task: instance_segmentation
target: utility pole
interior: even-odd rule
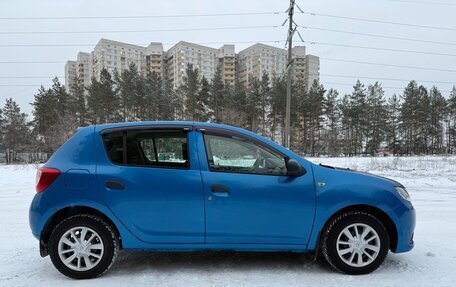
[[[287,42],[288,40],[288,47],[287,72],[287,82],[286,105],[285,126],[284,145],[286,148],[290,148],[290,131],[291,97],[292,71],[293,73],[292,64],[293,66],[292,51],[292,40],[295,29],[293,26],[294,22],[293,21],[293,16],[294,10],[295,0],[290,0],[290,6],[288,10],[288,21],[289,25]]]

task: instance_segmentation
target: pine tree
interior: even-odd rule
[[[130,115],[126,113],[131,104],[125,98],[122,98],[122,104],[117,94],[114,90],[114,82],[110,73],[105,69],[101,69],[100,80],[93,78],[87,90],[88,90],[87,102],[89,117],[92,124],[114,122],[121,120],[125,121],[129,119]],[[123,90],[119,92],[125,97],[127,92],[125,86],[118,89]],[[119,106],[121,111],[119,116]]]
[[[162,83],[161,78],[158,73],[152,72],[147,75],[145,81],[145,98],[144,96],[145,104],[145,120],[153,121],[159,119],[160,108],[160,104],[159,102],[161,97],[162,89]]]
[[[133,121],[144,120],[146,113],[145,109],[146,97],[145,80],[139,73],[138,69],[134,63],[131,63],[128,69],[123,70],[121,74],[117,73],[117,70],[114,74],[114,78],[121,109],[121,114],[123,121]],[[110,86],[112,90],[113,83],[110,75],[108,78],[109,71],[101,72],[100,81],[106,90],[107,93]],[[105,97],[109,97],[111,95],[106,94]]]
[[[258,104],[259,114],[258,133],[261,135],[266,136],[270,135],[269,120],[270,107],[271,95],[270,96],[271,91],[268,74],[265,72],[263,72],[259,85],[259,96],[258,100],[259,100]]]
[[[393,153],[394,156],[401,151],[402,144],[401,141],[400,131],[401,124],[400,120],[401,104],[399,97],[395,94],[390,98],[388,99],[387,108],[388,113],[387,120],[387,129],[386,140],[389,148]]]
[[[295,81],[292,86],[292,94],[290,112],[290,148],[295,151],[301,154],[307,154],[309,151],[309,137],[310,99],[305,82],[302,80]],[[281,100],[283,105],[283,120],[285,119],[286,91],[286,86]],[[283,138],[284,129],[285,122],[283,122],[282,131]],[[282,143],[284,140],[282,137]]]
[[[430,150],[432,154],[438,153],[442,153],[443,149],[444,139],[443,140],[444,130],[443,123],[447,116],[448,111],[447,108],[447,103],[445,99],[437,87],[433,86],[430,91],[429,97],[430,99],[429,115],[428,116],[430,120],[428,134],[430,138]]]
[[[322,147],[320,143],[321,130],[322,126],[323,119],[324,95],[326,91],[323,85],[319,84],[319,82],[315,80],[312,85],[309,91],[309,100],[306,104],[308,107],[308,112],[309,134],[308,132],[309,143],[308,145],[310,149],[309,151],[312,156],[316,156],[320,152]]]
[[[285,116],[285,112],[286,104],[285,102],[286,98],[286,80],[285,78],[273,76],[272,80],[271,97],[271,111],[270,115],[271,129],[271,139],[276,141],[276,137],[280,136],[284,134]],[[282,140],[280,143],[283,143],[283,138]]]
[[[456,153],[456,86],[453,86],[453,88],[450,94],[450,97],[448,101],[448,152],[451,153]]]
[[[86,90],[82,82],[78,79],[76,79],[75,83],[71,90],[74,91],[69,96],[69,111],[77,120],[80,126],[85,126],[88,120],[87,116],[86,95]]]
[[[198,120],[198,95],[200,88],[199,72],[198,69],[194,68],[192,64],[189,64],[186,69],[185,75],[183,79],[183,82],[179,89],[184,103],[185,111],[185,119],[193,121]]]
[[[261,100],[261,94],[260,81],[252,76],[249,82],[249,86],[247,94],[247,107],[249,112],[247,116],[248,122],[247,128],[255,133],[259,131],[259,121],[261,114],[261,109],[259,104]]]
[[[158,120],[174,120],[177,118],[176,115],[183,114],[183,103],[179,100],[175,91],[174,91],[172,83],[165,73],[162,83],[161,91],[158,95],[159,111],[159,115]]]
[[[326,150],[329,155],[337,155],[339,152],[338,144],[339,122],[340,114],[337,102],[339,94],[337,90],[331,88],[326,94],[324,101],[324,110],[326,133]]]
[[[401,107],[401,117],[402,127],[404,134],[405,152],[408,154],[418,154],[427,152],[427,134],[429,121],[429,105],[430,107],[429,97],[427,91],[423,86],[419,86],[415,81],[411,81],[404,90],[403,99],[403,103]]]
[[[365,86],[358,80],[354,87],[354,90],[350,97],[351,107],[351,113],[353,128],[353,153],[356,155],[361,153],[363,146],[363,141],[367,128],[367,121],[368,114],[366,101],[367,93]]]
[[[23,151],[27,145],[27,140],[31,139],[29,138],[30,131],[28,128],[26,120],[27,116],[26,114],[21,112],[20,108],[15,101],[11,98],[6,100],[6,104],[2,110],[2,139],[3,145],[5,149],[5,158],[7,164],[18,161],[18,152]]]
[[[378,152],[378,150],[385,137],[387,124],[387,110],[384,98],[384,92],[380,84],[377,82],[373,85],[369,85],[368,89],[368,93],[366,101],[367,109],[368,113],[368,117],[366,129],[366,153],[373,155]]]
[[[208,80],[203,76],[200,82],[200,89],[197,94],[195,120],[198,121],[205,122],[209,121],[211,114],[208,107],[209,103],[210,95],[210,84]]]
[[[211,83],[211,88],[209,106],[213,113],[213,121],[216,123],[220,123],[224,122],[225,115],[224,114],[226,106],[226,93],[224,84],[223,79],[223,73],[221,65],[218,65]]]
[[[247,115],[247,111],[246,107],[247,103],[247,93],[245,88],[243,84],[236,78],[233,89],[230,90],[229,96],[227,100],[227,109],[226,114],[227,118],[226,123],[232,125],[243,128],[246,127]]]

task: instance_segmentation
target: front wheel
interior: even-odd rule
[[[354,211],[344,213],[332,220],[326,229],[323,234],[321,250],[324,256],[330,265],[340,272],[356,275],[369,273],[377,269],[383,262],[388,252],[389,246],[389,239],[387,231],[381,222],[375,217],[367,213]]]
[[[49,254],[54,265],[60,272],[69,277],[77,279],[87,279],[96,277],[108,270],[115,260],[119,249],[119,245],[117,237],[113,231],[112,227],[108,225],[100,218],[90,215],[76,215],[66,219],[55,228],[52,233],[49,242]]]

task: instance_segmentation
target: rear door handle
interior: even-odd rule
[[[109,189],[116,190],[121,190],[125,189],[124,185],[119,181],[110,180],[112,181],[108,181],[105,183],[105,187]]]
[[[212,185],[211,187],[211,191],[213,194],[213,195],[221,197],[228,197],[230,193],[229,188],[223,185]]]

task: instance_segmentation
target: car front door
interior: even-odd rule
[[[194,133],[188,128],[159,128],[133,129],[114,131],[104,131],[100,137],[98,147],[97,179],[102,198],[113,212],[134,235],[143,241],[153,243],[204,243],[204,205],[200,171],[195,148]]]
[[[229,132],[213,130],[206,130],[196,132],[206,206],[206,243],[252,244],[286,244],[305,245],[309,238],[313,221],[315,201],[314,183],[311,168],[307,166],[307,173],[299,177],[291,177],[286,175],[285,155],[272,148],[263,142],[238,134],[234,135]]]

